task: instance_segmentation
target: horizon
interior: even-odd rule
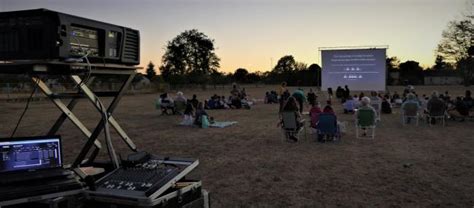
[[[442,31],[447,28],[449,21],[458,20],[471,7],[466,0],[428,0],[404,1],[389,0],[382,2],[374,0],[357,0],[318,1],[298,0],[294,1],[282,0],[273,1],[267,0],[220,1],[216,0],[199,1],[195,0],[164,0],[160,1],[142,0],[135,4],[125,0],[114,1],[110,0],[99,1],[87,0],[79,2],[71,0],[47,0],[43,1],[25,0],[0,0],[0,12],[9,11],[42,8],[133,28],[140,30],[141,40],[141,54],[140,66],[145,69],[150,61],[154,63],[158,72],[167,42],[186,30],[196,29],[215,40],[215,53],[221,59],[219,72],[233,72],[238,68],[244,68],[251,72],[271,70],[282,56],[291,55],[298,61],[310,65],[315,63],[321,66],[319,47],[362,46],[371,46],[388,45],[387,57],[397,56],[402,63],[409,60],[417,61],[424,69],[434,64],[436,47],[441,39]]]

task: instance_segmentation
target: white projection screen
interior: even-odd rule
[[[322,65],[321,82],[322,90],[326,90],[330,87],[334,90],[339,86],[344,87],[346,84],[350,90],[361,91],[385,91],[386,83],[386,48],[382,49],[351,49],[321,50]]]

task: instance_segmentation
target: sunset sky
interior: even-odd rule
[[[266,71],[271,69],[271,63],[276,64],[279,58],[285,55],[293,55],[296,60],[309,64],[321,62],[318,47],[382,45],[389,45],[388,56],[398,56],[402,61],[415,60],[426,66],[431,66],[434,61],[434,51],[443,31],[449,21],[462,18],[463,13],[472,12],[472,5],[465,0],[261,0],[0,0],[0,11],[5,11],[44,8],[125,26],[140,30],[141,36],[141,65],[145,67],[149,60],[160,66],[166,43],[180,33],[188,29],[197,29],[215,40],[216,53],[221,59],[221,71],[229,72],[241,67],[254,71]]]

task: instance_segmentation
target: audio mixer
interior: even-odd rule
[[[109,198],[135,200],[152,200],[158,197],[171,187],[195,168],[199,164],[198,160],[190,159],[167,158],[151,155],[143,161],[128,163],[108,174],[96,182],[95,190],[91,189],[88,193],[92,198]]]

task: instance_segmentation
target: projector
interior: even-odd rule
[[[28,60],[55,60],[64,61],[74,59],[87,57],[91,63],[110,63],[130,65],[135,65],[139,64],[139,58],[140,44],[139,31],[133,29],[57,12],[45,9],[37,9],[33,10],[29,10],[5,12],[0,12],[0,61]]]

